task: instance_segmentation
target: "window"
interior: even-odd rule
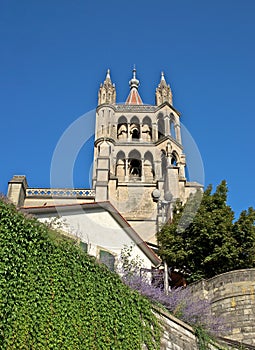
[[[80,242],[80,244],[79,245],[82,250],[87,253],[88,251],[88,244],[84,242]]]
[[[99,257],[100,262],[104,264],[112,271],[114,271],[115,259],[115,257],[109,252],[104,250],[100,250]]]

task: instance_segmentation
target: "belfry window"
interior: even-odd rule
[[[141,177],[141,161],[137,159],[131,159],[129,163],[129,172],[131,177]]]
[[[135,140],[140,139],[140,126],[139,119],[135,116],[133,117],[132,118],[130,122],[130,132],[132,140]]]
[[[143,120],[142,127],[142,139],[145,141],[151,141],[152,137],[152,126],[151,119],[149,117],[145,117]]]
[[[131,125],[131,130],[132,140],[137,139],[139,139],[140,135],[140,133],[138,128],[136,125],[132,127]]]
[[[171,164],[175,166],[177,166],[177,159],[175,154],[172,154]]]
[[[140,179],[142,175],[142,168],[141,153],[136,150],[134,150],[130,152],[128,156],[128,169],[129,179],[132,180]]]
[[[120,179],[124,179],[125,175],[125,155],[123,151],[119,151],[116,158],[116,168],[115,175]]]
[[[127,119],[123,116],[121,117],[120,117],[118,121],[117,132],[117,138],[121,140],[126,140],[127,138]]]

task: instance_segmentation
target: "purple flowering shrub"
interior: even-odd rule
[[[144,296],[148,298],[155,304],[160,306],[162,305],[173,315],[185,322],[189,324],[196,329],[198,328],[202,328],[212,335],[216,335],[224,333],[226,330],[223,319],[214,316],[211,312],[211,303],[207,300],[201,299],[194,295],[192,293],[189,287],[172,289],[167,296],[161,288],[153,286],[150,282],[143,277],[136,274],[130,275],[124,274],[122,277],[124,283],[128,285],[132,289],[137,291]]]
[[[196,295],[194,295],[189,287],[183,288],[183,287],[171,289],[167,295],[164,291],[164,286],[159,282],[157,287],[151,283],[151,274],[143,274],[141,268],[143,264],[139,257],[133,255],[133,246],[125,246],[122,250],[120,259],[118,272],[124,283],[132,289],[137,291],[142,295],[148,298],[156,305],[160,307],[165,307],[171,314],[192,326],[196,331],[199,330],[213,336],[220,335],[228,331],[227,327],[225,326],[223,318],[219,318],[212,314],[210,301],[200,298]]]

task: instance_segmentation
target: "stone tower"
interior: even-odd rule
[[[180,113],[173,107],[172,90],[166,82],[163,71],[161,75],[161,79],[155,94],[156,105],[144,105],[139,93],[139,81],[136,76],[136,71],[134,67],[132,79],[129,81],[130,91],[125,103],[121,104],[116,103],[116,91],[108,70],[104,83],[100,85],[98,96],[98,106],[96,112],[93,183],[96,194],[96,201],[109,201],[115,206],[128,222],[141,236],[146,241],[156,243],[155,235],[160,226],[170,215],[172,203],[179,198],[183,203],[192,192],[196,191],[201,185],[188,182],[185,175],[186,162],[181,137]]]

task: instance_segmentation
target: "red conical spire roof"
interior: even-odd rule
[[[130,92],[125,103],[126,104],[139,105],[143,104],[143,103],[138,91],[139,84],[139,80],[136,77],[136,70],[134,66],[133,73],[133,77],[129,82],[130,88]]]

